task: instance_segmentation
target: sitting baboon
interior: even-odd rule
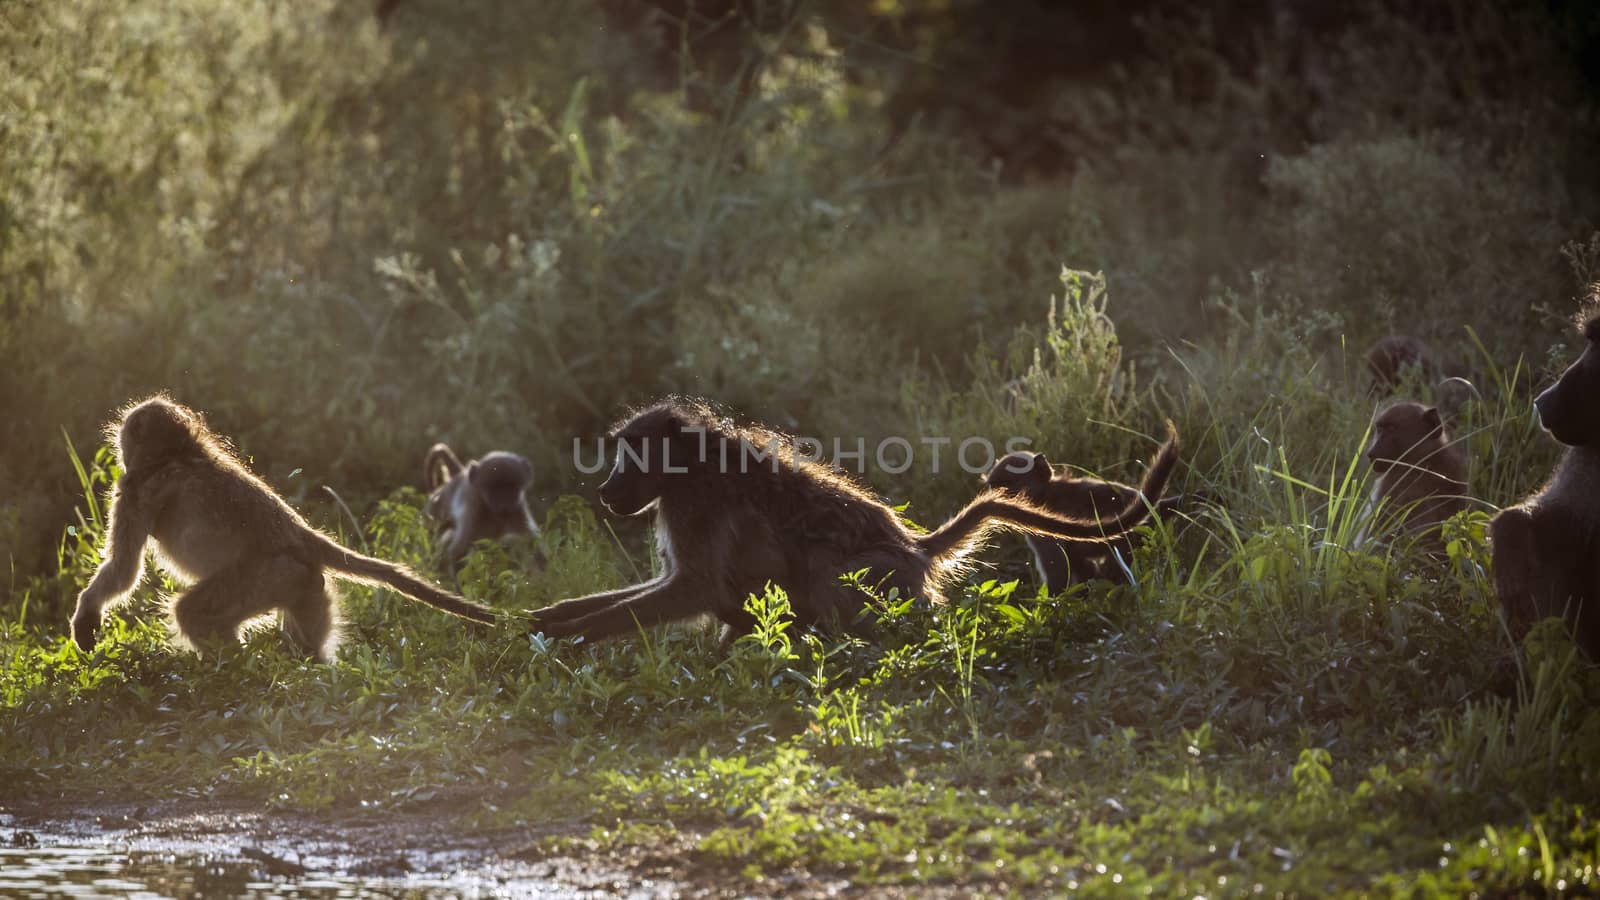
[[[1473,393],[1471,368],[1458,362],[1440,358],[1426,345],[1415,337],[1400,335],[1390,335],[1376,341],[1365,353],[1365,364],[1371,380],[1368,387],[1368,396],[1375,398],[1391,396],[1400,387],[1409,374],[1415,373],[1418,381],[1431,387],[1436,391],[1453,388],[1456,394],[1444,402],[1459,403],[1466,399],[1462,392]]]
[[[94,647],[104,608],[129,594],[142,576],[145,545],[154,540],[162,567],[191,584],[171,608],[181,637],[195,647],[215,638],[236,639],[241,623],[273,610],[282,610],[283,627],[299,645],[321,662],[331,659],[337,635],[337,604],[326,588],[326,575],[393,589],[449,613],[487,624],[496,621],[495,611],[429,585],[402,566],[349,551],[309,525],[268,486],[245,468],[224,440],[208,429],[199,414],[161,394],[127,406],[107,428],[124,472],[111,492],[109,521],[101,566],[79,597],[72,621],[73,640],[85,651]]]
[[[524,493],[533,480],[532,464],[523,455],[497,450],[464,465],[446,444],[436,443],[427,453],[424,468],[424,484],[429,493],[425,510],[437,523],[446,540],[448,562],[452,568],[458,567],[475,541],[515,534],[525,534],[538,538],[539,530],[526,504]]]
[[[1466,457],[1448,434],[1438,410],[1413,401],[1399,401],[1385,408],[1375,420],[1372,441],[1365,453],[1378,477],[1368,507],[1369,516],[1381,508],[1385,529],[1418,535],[1433,554],[1444,550],[1440,524],[1468,506]]]
[[[374,15],[380,26],[384,25],[393,14],[396,8],[401,4],[402,0],[378,0],[374,11]]]
[[[602,503],[616,515],[632,515],[654,507],[657,542],[666,567],[663,576],[641,585],[569,600],[533,612],[531,630],[552,637],[580,636],[593,641],[708,612],[724,623],[724,642],[749,631],[755,623],[743,607],[746,597],[774,583],[787,591],[799,626],[843,625],[864,633],[865,595],[840,577],[865,570],[866,583],[897,590],[900,596],[940,604],[948,583],[961,572],[969,552],[997,523],[1017,530],[1076,541],[1100,542],[1133,528],[1149,515],[1145,503],[1135,502],[1098,521],[1061,518],[1007,493],[987,489],[945,524],[928,534],[913,534],[889,506],[841,472],[801,455],[790,437],[761,428],[735,426],[698,401],[668,401],[636,413],[612,433],[618,444],[614,468],[599,490]],[[1159,500],[1177,459],[1175,429],[1140,487],[1148,497]]]
[[[1417,338],[1405,335],[1389,335],[1374,342],[1365,354],[1365,364],[1371,379],[1368,389],[1369,396],[1376,398],[1390,395],[1398,388],[1409,373],[1416,372],[1422,382],[1430,385],[1439,381],[1441,370],[1428,347]]]
[[[1076,519],[1096,519],[1102,514],[1121,510],[1141,499],[1138,488],[1121,483],[1074,475],[1065,469],[1056,472],[1043,453],[1019,451],[1004,456],[989,473],[986,480],[990,487],[1012,492],[1056,515]],[[1052,594],[1060,593],[1072,584],[1098,579],[1122,583],[1127,581],[1126,572],[1112,555],[1113,549],[1124,554],[1131,548],[1131,538],[1116,542],[1093,544],[1058,540],[1029,534],[1026,538],[1045,588]],[[1181,501],[1180,497],[1161,499],[1156,508],[1158,513],[1170,513]]]
[[[1588,343],[1579,359],[1563,373],[1557,383],[1539,394],[1535,401],[1542,427],[1568,448],[1545,486],[1519,503],[1501,511],[1490,523],[1490,537],[1496,593],[1515,635],[1520,637],[1536,619],[1564,616],[1582,649],[1593,659],[1600,659],[1600,611],[1592,606],[1600,595],[1600,470],[1600,332],[1600,288],[1596,286],[1585,311],[1582,328]]]

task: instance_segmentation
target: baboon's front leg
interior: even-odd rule
[[[126,596],[137,584],[142,576],[144,548],[149,536],[149,516],[135,501],[131,491],[119,490],[112,504],[103,561],[89,584],[79,595],[72,621],[73,638],[79,649],[88,652],[96,644],[104,608]]]
[[[561,601],[544,608],[530,611],[530,632],[545,631],[548,635],[550,627],[590,615],[604,608],[655,589],[665,582],[664,577],[625,588],[607,591]]]
[[[1498,513],[1490,522],[1491,561],[1497,598],[1506,616],[1512,635],[1520,639],[1539,617],[1534,597],[1539,565],[1537,543],[1533,517],[1530,511],[1521,507],[1511,507]]]
[[[552,638],[581,636],[590,641],[599,640],[690,617],[707,611],[714,606],[714,598],[707,592],[712,588],[702,582],[674,575],[650,585],[647,589],[583,616],[543,625],[544,634]],[[578,603],[594,598],[581,598]]]

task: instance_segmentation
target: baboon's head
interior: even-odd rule
[[[1051,465],[1045,454],[1022,451],[1014,451],[1001,458],[986,477],[987,484],[993,488],[1012,491],[1031,499],[1040,499],[1052,477]]]
[[[1372,441],[1365,453],[1375,472],[1385,473],[1399,462],[1413,467],[1426,466],[1429,460],[1448,441],[1438,409],[1412,401],[1402,401],[1393,404],[1382,411],[1374,422]]]
[[[1587,344],[1579,359],[1565,370],[1556,384],[1539,394],[1535,401],[1542,426],[1558,441],[1569,446],[1600,446],[1600,393],[1600,317],[1600,313],[1592,313],[1582,325]]]
[[[533,475],[531,463],[521,455],[503,451],[495,451],[469,464],[466,469],[468,480],[492,513],[510,513],[516,511],[521,502],[522,494],[531,483]]]
[[[126,407],[119,422],[112,425],[122,466],[126,472],[141,472],[177,457],[204,455],[203,444],[209,433],[198,414],[164,395],[156,395]]]
[[[631,515],[644,511],[687,476],[702,467],[706,446],[715,422],[708,408],[670,401],[642,410],[623,423],[611,434],[617,445],[614,467],[599,489],[600,500],[609,510],[618,515]]]

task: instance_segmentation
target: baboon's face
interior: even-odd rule
[[[514,513],[522,502],[522,495],[532,480],[532,467],[528,460],[520,455],[501,451],[496,451],[469,465],[467,472],[469,480],[490,511],[497,513]]]
[[[1600,402],[1600,353],[1592,336],[1581,357],[1565,371],[1555,385],[1542,392],[1535,400],[1541,424],[1557,441],[1569,446],[1600,446],[1600,411],[1595,408]]]
[[[617,454],[612,471],[599,490],[601,502],[616,515],[632,515],[643,511],[671,491],[692,490],[702,482],[692,476],[707,471],[710,428],[703,417],[693,411],[683,412],[674,403],[665,403],[639,413],[614,432]]]
[[[1044,454],[1019,451],[1006,454],[987,475],[987,482],[990,487],[1011,491],[1031,497],[1043,491],[1050,481],[1052,474],[1050,463]]]
[[[649,432],[625,429],[616,435],[617,447],[613,469],[598,490],[601,501],[614,514],[625,516],[637,514],[647,509],[660,497],[673,470],[682,466],[674,457],[673,442],[666,431]]]
[[[130,472],[143,471],[195,448],[195,438],[191,429],[197,424],[187,410],[160,398],[153,398],[134,407],[125,414],[118,436],[119,453],[123,468]]]
[[[1365,454],[1376,472],[1385,473],[1397,463],[1404,462],[1411,465],[1422,465],[1440,446],[1443,439],[1442,420],[1437,409],[1408,401],[1395,404],[1384,410],[1374,423],[1373,438]]]

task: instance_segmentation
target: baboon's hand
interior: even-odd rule
[[[82,652],[90,652],[97,642],[100,625],[100,615],[89,606],[84,605],[80,602],[77,613],[73,616],[72,625],[73,640]]]

